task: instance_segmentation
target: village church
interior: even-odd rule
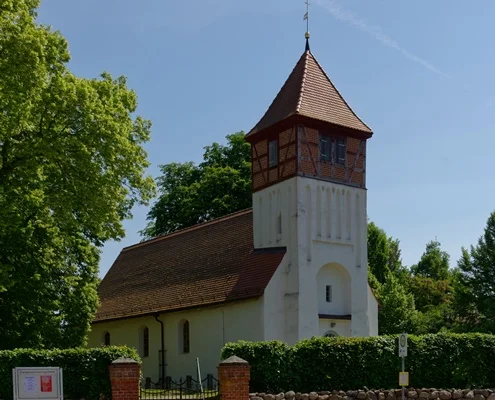
[[[143,361],[142,376],[155,383],[167,376],[176,379],[195,374],[197,356],[200,362],[202,374],[215,374],[224,343],[243,339],[250,341],[279,340],[292,344],[314,336],[369,336],[378,334],[378,304],[368,284],[367,237],[366,140],[372,137],[372,131],[355,113],[335,87],[311,52],[307,38],[304,52],[266,112],[245,138],[251,145],[252,173],[252,208],[124,248],[100,284],[99,291],[101,305],[93,322],[88,345],[95,348],[104,345],[127,345],[137,348]]]

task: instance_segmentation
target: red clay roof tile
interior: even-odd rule
[[[245,210],[218,219],[144,242],[123,249],[99,286],[100,305],[94,322],[131,317],[186,308],[216,304],[234,300],[258,297],[262,294],[285,254],[285,248],[277,248],[253,251],[252,210]]]
[[[248,136],[263,130],[293,115],[300,115],[364,132],[371,134],[371,130],[353,111],[330,80],[310,51],[306,51],[301,57],[281,89],[262,118],[248,134]]]

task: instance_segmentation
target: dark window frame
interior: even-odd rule
[[[326,285],[325,291],[326,301],[327,303],[331,303],[332,301],[332,286],[330,285]]]
[[[282,235],[282,216],[280,212],[279,215],[277,217],[277,233],[278,235]]]
[[[324,162],[329,163],[335,165],[340,165],[345,166],[347,158],[347,138],[343,137],[334,136],[327,134],[323,132],[319,132],[318,152],[320,162]],[[327,149],[322,149],[325,145]]]
[[[111,337],[109,332],[107,332],[109,331],[105,332],[104,337],[104,345],[106,346],[110,346],[111,341]]]
[[[144,327],[143,332],[143,357],[148,357],[149,355],[149,331],[148,327]]]
[[[190,337],[189,320],[188,322],[187,320],[183,322],[182,329],[182,352],[185,353],[189,353],[190,351]]]
[[[336,138],[335,141],[335,160],[336,164],[337,164],[346,165],[347,147],[346,139],[342,138]]]
[[[278,163],[278,141],[279,140],[275,139],[274,140],[270,140],[268,143],[268,164],[269,168],[277,167]]]
[[[331,137],[328,136],[320,133],[319,138],[319,155],[320,161],[329,162],[333,161],[332,160],[332,141]]]

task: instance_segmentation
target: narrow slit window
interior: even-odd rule
[[[189,353],[190,349],[190,341],[189,322],[187,321],[186,320],[183,324],[183,336],[182,340],[183,340],[182,344],[183,344],[182,352],[185,353]]]
[[[143,357],[148,357],[149,355],[149,330],[146,326],[143,330]]]
[[[346,151],[346,144],[345,139],[337,139],[336,144],[336,162],[339,164],[345,165]]]
[[[326,285],[326,302],[332,302],[332,289],[331,285]]]
[[[108,332],[106,332],[104,336],[104,345],[106,346],[110,346],[110,333]]]
[[[281,213],[280,213],[277,218],[277,232],[280,236],[282,233],[282,218]]]
[[[277,140],[273,140],[269,142],[269,167],[273,167],[277,165],[278,161],[278,145]]]

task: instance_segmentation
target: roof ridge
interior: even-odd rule
[[[253,132],[263,120],[267,114],[268,114],[278,99],[279,95],[284,87],[285,87],[292,75],[296,70],[299,65],[300,62],[305,62],[306,65],[307,61],[303,61],[303,57],[304,57],[306,52],[299,57],[298,61],[292,69],[290,73],[286,79],[281,86],[277,94],[273,99],[269,106],[265,112],[258,121],[252,129],[248,132],[246,136],[248,136],[253,133]],[[287,117],[294,114],[294,112],[290,113],[292,114],[287,115]],[[300,108],[299,107],[299,103],[297,107],[296,109]],[[300,100],[300,96],[299,99],[297,100]],[[262,128],[265,129],[266,127]],[[306,66],[305,69],[306,71]],[[296,113],[298,112],[297,110]]]
[[[242,215],[252,212],[252,208],[249,208],[241,210],[207,221],[203,222],[165,234],[128,246],[123,248],[121,252],[123,252],[146,245],[167,239],[173,237],[211,225]]]
[[[308,60],[310,52],[311,51],[307,50],[304,55],[305,56],[304,63],[304,70],[301,82],[301,87],[299,91],[299,96],[297,104],[296,111],[294,112],[298,113],[300,112],[300,108],[303,100],[305,81],[306,81],[308,67]]]
[[[372,129],[356,114],[352,108],[344,98],[340,92],[337,88],[333,83],[326,72],[325,71],[316,58],[309,50],[308,52],[311,56],[325,77],[338,95],[354,116],[367,128],[368,128],[371,133]]]

